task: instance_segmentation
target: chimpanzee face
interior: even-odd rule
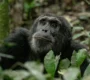
[[[60,32],[60,31],[62,23],[60,22],[62,21],[58,20],[60,19],[54,16],[40,16],[39,19],[38,17],[34,23],[34,25],[32,29],[33,29],[33,32],[31,42],[30,42],[32,50],[36,52],[47,52],[51,49],[55,48],[55,46],[60,47],[57,45],[61,44],[58,42],[61,42],[62,44],[64,35],[61,35],[64,33]]]

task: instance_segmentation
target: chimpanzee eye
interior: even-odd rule
[[[40,22],[43,26],[44,25],[46,24],[46,19],[41,19]]]
[[[50,25],[53,27],[57,27],[58,24],[57,21],[50,21]]]

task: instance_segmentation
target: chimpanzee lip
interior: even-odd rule
[[[53,42],[49,39],[44,37],[33,37],[36,39],[42,39],[46,40],[50,42]]]

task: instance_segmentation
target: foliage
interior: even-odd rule
[[[41,63],[37,62],[27,62],[24,64],[20,65],[20,62],[19,65],[24,67],[27,69],[15,70],[11,70],[13,69],[7,70],[3,70],[0,66],[0,80],[61,80],[62,76],[64,79],[65,80],[90,80],[90,65],[87,67],[84,73],[84,75],[85,76],[81,77],[80,67],[84,60],[85,60],[88,56],[90,61],[90,56],[86,54],[90,53],[90,50],[87,50],[83,49],[77,52],[74,51],[72,57],[71,56],[71,61],[67,59],[67,58],[60,61],[60,57],[60,55],[55,57],[53,51],[48,52],[44,59],[44,67]],[[73,39],[80,42],[81,43],[86,44],[88,49],[90,49],[90,12],[85,12],[88,10],[90,11],[90,4],[89,0],[79,0],[81,1],[75,0],[63,0],[60,2],[58,2],[62,0],[25,0],[24,1],[24,10],[23,15],[26,15],[26,17],[30,15],[31,18],[32,20],[28,20],[25,22],[31,22],[39,15],[44,12],[54,12],[56,14],[64,16],[69,21],[72,26]],[[4,4],[0,2],[0,31],[1,36],[7,36],[1,33],[1,30],[3,33],[6,29],[7,35],[9,30],[5,28],[7,27],[9,22],[8,17],[9,17],[7,13],[8,13],[8,9],[7,9],[8,4],[4,5]],[[19,0],[0,0],[3,1],[9,1],[10,7],[10,16],[14,16],[13,15],[12,12],[13,8],[14,8],[18,7],[20,4],[18,5],[19,2]],[[58,72],[60,76],[56,79],[54,76],[56,70],[57,64],[58,66],[59,60],[60,62]],[[9,58],[13,58],[13,56],[9,55],[5,55],[1,53],[0,52],[0,56],[6,57]],[[9,47],[14,45],[16,45],[12,43],[8,44],[5,43],[3,44]],[[45,70],[48,72],[47,74],[43,74],[43,70],[45,66]],[[26,19],[25,16],[21,19]],[[11,22],[10,25],[15,24]],[[13,19],[10,17],[11,21]],[[16,7],[11,7],[11,6],[15,6]],[[36,14],[32,13],[35,12]],[[17,6],[16,6],[17,3],[18,6]],[[3,28],[3,29],[1,28],[2,26]],[[31,15],[29,14],[33,14]],[[2,17],[2,21],[1,19]],[[16,25],[15,27],[17,27]],[[68,17],[70,18],[67,18]],[[5,23],[7,24],[4,24]],[[3,30],[4,28],[4,31]]]
[[[32,9],[36,8],[34,7],[39,7],[41,5],[34,0],[30,1],[29,3],[29,1],[25,1],[24,4],[24,10],[26,15],[28,16],[28,13],[31,13]]]
[[[58,56],[56,59],[52,50],[48,52],[44,59],[44,63],[46,71],[50,74],[51,74],[51,77],[54,78],[55,72],[58,64],[59,58]]]
[[[0,41],[1,41],[8,35],[9,31],[9,13],[8,0],[2,0],[0,3]]]
[[[60,76],[56,79],[55,77],[54,79],[54,76],[56,69],[57,66],[60,58],[60,54],[57,59],[57,56],[56,59],[52,50],[48,52],[44,59],[44,66],[41,63],[37,62],[26,62],[25,64],[21,65],[21,66],[25,68],[24,70],[23,69],[21,70],[2,70],[0,67],[0,80],[23,80],[21,79],[26,80],[55,80],[59,79],[59,80],[61,79],[61,75],[64,79],[65,80],[83,80],[87,79],[88,80],[88,77],[90,80],[89,75],[90,77],[90,66],[89,64],[84,73],[84,75],[83,77],[81,77],[80,66],[86,58],[88,56],[87,53],[88,53],[86,49],[82,49],[77,52],[75,52],[73,53],[71,61],[67,59],[64,59],[60,61],[59,68],[58,72]],[[43,74],[43,70],[44,68],[45,66],[45,68],[47,72],[47,74]],[[27,69],[26,71],[25,69],[26,69]]]

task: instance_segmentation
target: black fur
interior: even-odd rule
[[[21,62],[23,63],[29,60],[31,61],[34,60],[41,60],[39,61],[43,62],[43,60],[47,52],[51,49],[54,51],[55,55],[56,55],[60,54],[61,51],[61,56],[62,59],[66,58],[71,59],[72,54],[74,50],[78,51],[80,49],[85,48],[85,47],[77,43],[72,40],[72,36],[69,23],[62,17],[60,17],[50,14],[45,14],[36,19],[32,26],[32,29],[31,27],[30,31],[26,29],[22,28],[19,29],[14,32],[15,33],[10,34],[10,36],[3,41],[6,43],[15,43],[15,45],[11,46],[5,46],[7,45],[0,46],[0,52],[3,53],[8,54],[14,56],[14,60],[13,58],[12,60],[7,58],[1,57],[0,65],[1,65],[3,69],[5,69],[9,68],[14,64],[17,62]],[[58,25],[54,27],[53,28],[50,22],[49,24],[50,19],[53,19],[50,17],[53,17],[58,20],[59,23],[57,23]],[[82,72],[84,71],[88,64],[86,60],[85,61],[83,65],[82,65],[81,70]],[[32,39],[36,40],[33,42],[36,42],[34,46],[32,46],[33,41]],[[44,17],[46,16],[46,20],[43,20],[41,19]],[[38,39],[34,37],[39,37],[42,39]],[[50,47],[49,46],[46,50],[46,46],[49,45]],[[47,38],[48,40],[43,39],[43,38]],[[42,22],[42,20],[43,21],[43,25]],[[40,22],[41,20],[41,24]],[[84,65],[84,69],[83,67]]]

